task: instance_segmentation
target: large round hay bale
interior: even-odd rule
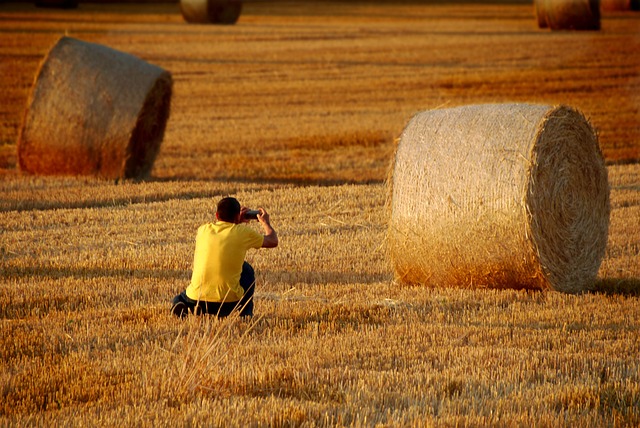
[[[239,18],[242,8],[242,2],[239,0],[180,0],[180,7],[182,15],[185,21],[190,23],[215,24],[235,24]]]
[[[600,30],[600,0],[535,0],[538,23],[540,28],[544,28],[548,27],[552,30]]]
[[[53,175],[93,175],[105,178],[145,178],[150,172],[162,141],[170,110],[172,79],[170,73],[131,55],[104,46],[63,36],[53,46],[41,64],[34,83],[18,140],[18,159],[21,170],[34,174]]]
[[[422,112],[412,118],[401,135],[389,181],[391,214],[388,232],[388,243],[397,278],[402,282],[432,286],[533,289],[550,289],[574,293],[592,288],[606,248],[610,209],[607,173],[595,132],[582,114],[572,108],[522,104],[468,106],[457,108]]]

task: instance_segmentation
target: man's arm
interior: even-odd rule
[[[268,213],[262,208],[257,208],[260,212],[257,217],[264,230],[264,238],[262,246],[264,248],[272,248],[277,247],[279,242],[278,237],[276,232],[273,228],[270,223],[270,218]]]

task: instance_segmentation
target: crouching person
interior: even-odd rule
[[[172,304],[172,313],[176,316],[182,318],[190,312],[197,314],[209,314],[225,317],[231,314],[236,309],[240,311],[240,316],[252,317],[253,313],[253,297],[255,285],[255,273],[250,264],[245,261],[246,252],[251,248],[272,248],[278,246],[278,237],[270,222],[269,214],[262,208],[258,208],[256,217],[264,231],[264,235],[244,224],[249,221],[248,209],[241,206],[237,199],[227,196],[218,202],[215,216],[217,221],[200,226],[197,233],[191,282],[185,291],[174,297]]]

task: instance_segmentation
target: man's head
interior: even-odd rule
[[[231,197],[225,197],[218,202],[217,206],[216,215],[219,220],[227,222],[236,223],[238,220],[241,209],[240,203],[235,198]]]

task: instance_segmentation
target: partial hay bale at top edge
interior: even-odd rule
[[[41,64],[34,83],[18,139],[18,162],[21,170],[34,174],[47,175],[92,175],[108,179],[123,178],[143,179],[149,175],[163,139],[166,125],[169,117],[172,88],[171,74],[159,67],[148,63],[134,56],[104,46],[63,36],[54,44]]]
[[[549,28],[552,30],[600,30],[600,0],[535,0],[537,19],[540,28]]]
[[[388,233],[388,244],[397,279],[402,282],[437,287],[548,289],[574,293],[592,289],[607,243],[610,206],[607,173],[595,132],[581,113],[566,106],[555,107],[525,104],[498,104],[469,106],[422,112],[412,118],[402,133],[389,183],[391,187],[391,210]]]
[[[180,7],[182,15],[185,21],[189,23],[214,24],[235,24],[239,18],[242,8],[242,4],[241,0],[180,0]]]

